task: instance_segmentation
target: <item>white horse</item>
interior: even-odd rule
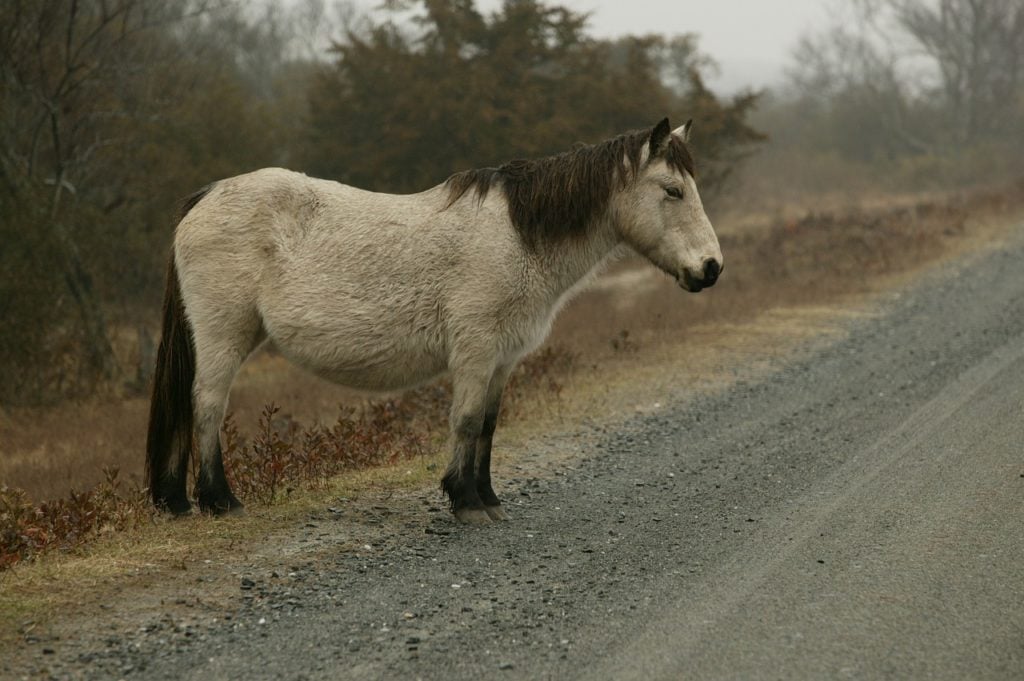
[[[561,305],[614,255],[632,248],[693,293],[714,284],[723,266],[720,248],[695,186],[693,161],[686,145],[691,123],[672,131],[666,118],[656,126],[554,156],[457,174],[432,189],[411,196],[374,193],[280,169],[265,169],[216,182],[189,198],[176,232],[169,268],[147,443],[147,477],[155,505],[179,515],[191,511],[186,485],[189,457],[196,442],[200,464],[195,494],[201,510],[218,514],[242,508],[225,479],[219,433],[231,384],[243,360],[266,339],[297,364],[338,383],[358,389],[391,390],[412,387],[450,371],[454,393],[450,414],[453,456],[441,483],[457,519],[481,524],[506,518],[490,478],[491,444],[504,385],[516,363],[543,342]]]

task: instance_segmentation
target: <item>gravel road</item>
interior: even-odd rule
[[[185,627],[157,617],[137,630],[54,650],[40,667],[57,676],[175,679],[810,679],[833,678],[1024,679],[1024,240],[1003,248],[917,282],[914,288],[888,296],[879,316],[853,322],[846,338],[793,360],[764,380],[739,384],[718,396],[694,398],[683,388],[663,409],[602,433],[596,425],[585,434],[587,453],[557,475],[500,480],[513,521],[483,528],[456,527],[443,512],[436,493],[423,493],[417,513],[399,520],[380,507],[381,538],[361,550],[332,552],[316,561],[297,560],[286,572],[267,572],[256,561],[238,583],[226,616]],[[346,512],[340,507],[312,518],[305,532],[329,541]]]

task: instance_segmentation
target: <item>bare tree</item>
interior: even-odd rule
[[[860,155],[877,151],[890,155],[906,151],[925,152],[930,150],[930,144],[918,134],[911,123],[913,91],[900,67],[899,57],[888,36],[873,23],[874,13],[859,12],[845,22],[819,34],[802,36],[794,51],[794,67],[789,70],[789,80],[807,105],[821,112],[831,108],[837,123],[849,133],[840,141],[855,144]]]
[[[0,90],[4,103],[0,126],[0,181],[5,201],[26,223],[23,228],[40,230],[57,262],[36,262],[38,268],[58,268],[80,316],[88,364],[100,378],[112,378],[118,371],[102,307],[95,293],[75,235],[79,192],[90,182],[106,149],[122,141],[123,120],[134,114],[131,97],[121,97],[127,81],[139,78],[143,54],[151,48],[143,36],[148,29],[202,9],[202,5],[152,0],[8,0],[0,9]]]
[[[1015,133],[1020,127],[1020,103],[1024,88],[1020,72],[1024,57],[1024,0],[859,0],[836,6],[841,18],[827,31],[803,37],[796,51],[789,79],[805,100],[826,107],[842,106],[856,111],[858,119],[869,123],[877,133],[868,143],[885,146],[888,153],[937,151],[952,142],[971,144]],[[854,116],[837,113],[839,119],[854,120]]]
[[[895,17],[896,24],[935,65],[940,75],[941,90],[950,108],[959,141],[969,143],[986,134],[1000,132],[1011,119],[1016,98],[1021,94],[1021,70],[1024,60],[1024,0],[940,0],[936,3],[922,0],[889,0],[888,5]]]

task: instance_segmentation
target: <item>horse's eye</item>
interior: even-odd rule
[[[683,193],[681,189],[675,186],[669,186],[665,187],[665,191],[668,196],[674,199],[683,199]]]

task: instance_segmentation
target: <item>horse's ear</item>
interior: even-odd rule
[[[674,130],[672,134],[681,138],[685,142],[689,141],[692,125],[692,117],[682,126]]]
[[[667,148],[671,138],[671,128],[667,117],[659,122],[653,129],[650,137],[649,148],[649,157],[653,158],[661,154]]]

